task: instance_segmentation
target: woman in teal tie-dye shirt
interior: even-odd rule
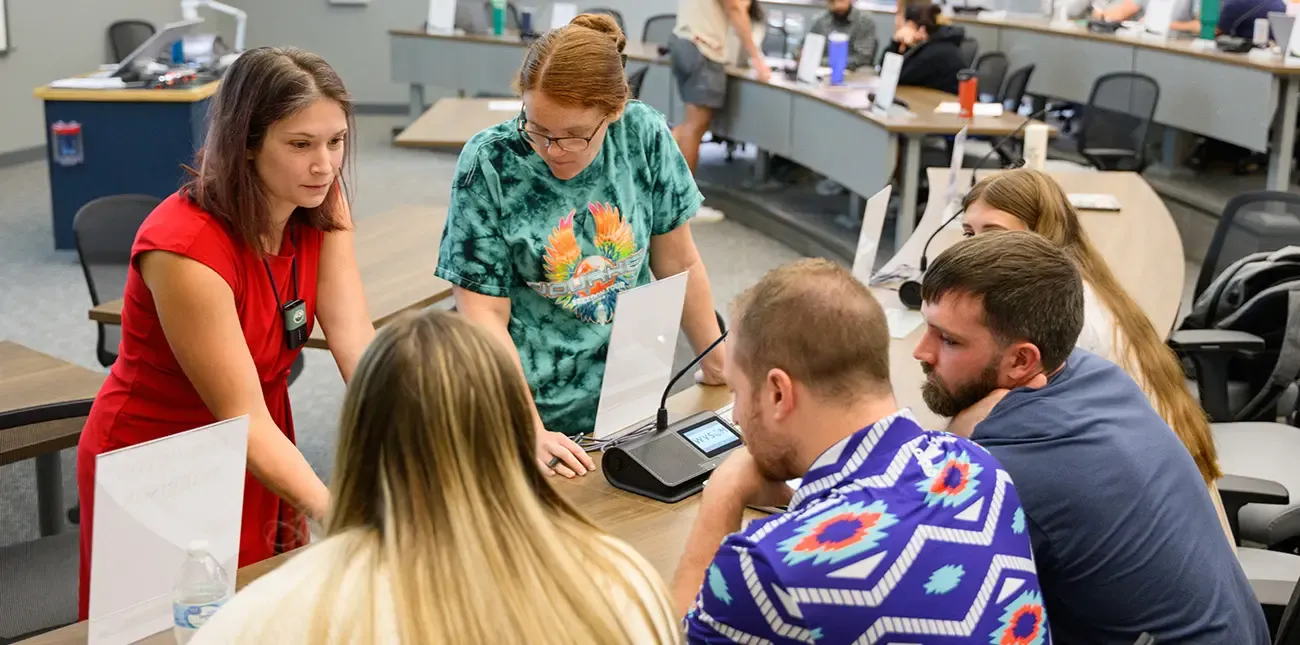
[[[518,118],[484,130],[471,139],[460,155],[436,274],[453,283],[457,309],[513,348],[532,392],[538,432],[537,460],[541,468],[569,477],[586,474],[595,465],[570,437],[593,430],[615,303],[619,292],[649,283],[654,278],[689,272],[682,326],[692,345],[700,352],[720,336],[707,275],[687,223],[704,201],[662,115],[638,101],[629,101],[622,52],[626,40],[614,21],[604,14],[582,14],[565,27],[548,32],[532,44],[525,57],[517,84],[524,107]],[[716,350],[702,363],[702,381],[720,385],[724,352]]]

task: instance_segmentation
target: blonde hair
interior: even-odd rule
[[[571,107],[597,108],[607,115],[613,115],[621,111],[627,102],[630,92],[626,79],[624,51],[626,38],[615,20],[610,15],[586,13],[577,16],[566,26],[547,32],[530,45],[515,82],[516,92],[539,90],[558,103]]]
[[[1143,311],[1119,283],[1105,261],[1091,244],[1064,190],[1048,175],[1039,171],[1021,168],[995,174],[980,181],[964,198],[963,208],[978,202],[1010,214],[1021,220],[1028,229],[1043,236],[1063,249],[1078,266],[1083,280],[1093,288],[1116,320],[1114,345],[1120,354],[1119,362],[1143,386],[1157,411],[1171,427],[1193,457],[1205,481],[1210,483],[1222,476],[1207,416],[1186,388],[1184,373],[1175,355],[1163,341]],[[1116,342],[1121,331],[1126,342]]]
[[[383,613],[377,620],[377,598],[390,598],[397,639],[403,643],[459,643],[500,645],[536,643],[539,635],[578,645],[631,644],[634,625],[649,626],[656,644],[680,642],[664,585],[639,555],[595,526],[554,490],[534,464],[534,432],[524,383],[512,361],[486,333],[454,313],[428,311],[399,318],[382,328],[361,359],[344,399],[326,540],[310,549],[327,549],[326,565],[312,582],[317,601],[303,630],[311,643],[371,643],[385,641]]]

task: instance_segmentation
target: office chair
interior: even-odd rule
[[[115,62],[119,63],[156,33],[156,29],[152,23],[141,20],[121,20],[113,23],[107,28],[107,35]]]
[[[769,23],[766,29],[765,35],[760,47],[764,55],[785,58],[788,53],[788,30],[783,26],[773,25]]]
[[[85,204],[76,212],[73,225],[76,248],[93,306],[123,297],[134,240],[140,225],[162,200],[152,196],[133,194],[101,197]],[[121,326],[97,323],[98,332],[97,357],[102,366],[110,367],[116,359],[121,336]]]
[[[505,29],[518,31],[520,27],[519,15],[517,7],[514,2],[508,2],[506,6],[505,23]],[[487,0],[484,4],[484,9],[486,17],[486,24],[489,30],[493,27],[493,5],[491,0]],[[532,28],[537,29],[537,25],[535,23]]]
[[[964,64],[968,67],[972,66],[975,60],[979,50],[979,42],[972,38],[966,38],[960,43],[959,48]]]
[[[1300,583],[1294,587],[1277,628],[1273,645],[1300,645]]]
[[[1009,66],[1009,60],[1006,54],[998,51],[991,51],[979,55],[974,63],[974,68],[978,74],[978,91],[980,100],[1001,100],[1004,83]]]
[[[643,43],[653,43],[666,48],[673,34],[676,24],[676,14],[659,14],[647,19],[643,29],[642,39]]]
[[[1005,112],[1018,112],[1025,96],[1028,84],[1036,67],[1032,63],[1022,67],[1011,73],[995,97],[998,102],[1002,103]],[[995,151],[1003,168],[1009,166],[1021,155],[1019,149],[1023,142],[1017,139],[1004,141]],[[981,56],[981,61],[986,56],[997,54],[1002,55],[998,52],[992,52]],[[981,75],[981,87],[983,82]]]
[[[645,66],[627,75],[627,80],[631,98],[634,99],[639,99],[645,78],[650,66]]]
[[[626,34],[626,30],[624,20],[621,12],[612,8],[598,7],[596,8],[590,8],[583,11],[580,13],[605,14],[612,16],[617,24],[620,30]]]
[[[1080,119],[1078,139],[1079,152],[1098,170],[1143,172],[1148,163],[1146,152],[1146,138],[1159,100],[1160,90],[1156,80],[1144,74],[1132,72],[1113,72],[1099,77],[1093,85],[1088,102]]]

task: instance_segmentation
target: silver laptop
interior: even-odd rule
[[[176,21],[166,25],[124,58],[114,72],[112,76],[126,78],[135,74],[137,68],[146,66],[150,63],[154,62],[178,40],[183,40],[192,27],[202,23],[202,19]]]

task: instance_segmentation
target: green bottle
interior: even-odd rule
[[[1200,38],[1213,40],[1216,35],[1216,29],[1220,12],[1220,0],[1201,0],[1201,11],[1200,15],[1201,27]]]
[[[503,35],[505,26],[505,20],[507,0],[492,0],[493,33],[498,36]]]

